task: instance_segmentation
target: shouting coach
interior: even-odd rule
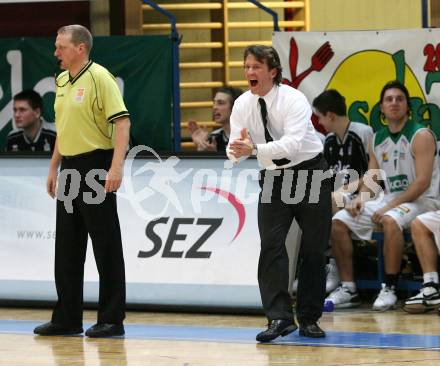
[[[240,96],[235,102],[231,116],[231,134],[227,152],[232,161],[255,154],[262,169],[260,173],[260,193],[258,207],[258,225],[261,243],[258,271],[258,280],[263,306],[269,322],[267,329],[256,336],[257,341],[267,342],[297,330],[291,306],[291,299],[288,292],[289,262],[285,244],[287,234],[294,218],[303,232],[299,254],[298,288],[296,309],[300,335],[317,338],[326,336],[317,323],[322,314],[322,309],[325,296],[325,261],[324,252],[327,246],[331,227],[331,183],[324,173],[328,166],[322,154],[323,146],[311,122],[311,108],[305,96],[297,90],[287,85],[280,85],[281,71],[279,56],[273,47],[254,45],[246,48],[244,55],[244,69],[250,90]]]

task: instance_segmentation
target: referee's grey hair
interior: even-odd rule
[[[89,30],[85,26],[74,24],[76,25],[70,25],[64,26],[58,29],[57,34],[71,34],[71,40],[73,44],[78,45],[81,43],[85,44],[88,54],[91,50],[93,45],[93,38]]]

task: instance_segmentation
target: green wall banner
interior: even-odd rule
[[[116,77],[131,117],[131,139],[133,144],[143,144],[160,151],[172,151],[172,42],[169,36],[112,36],[110,37],[95,37],[90,59],[105,67]],[[55,86],[54,75],[61,72],[53,55],[55,38],[2,38],[0,42],[0,151],[5,146],[6,136],[15,126],[13,120],[13,96],[24,89],[34,89],[42,95],[44,103],[44,119],[49,122],[54,122],[54,112],[53,107]]]

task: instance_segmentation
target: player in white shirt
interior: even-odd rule
[[[332,229],[332,250],[337,262],[342,285],[331,293],[327,299],[333,302],[336,308],[350,307],[360,305],[353,272],[353,254],[352,237],[370,241],[375,225],[382,225],[384,234],[385,282],[373,305],[373,310],[383,311],[395,307],[397,300],[395,291],[400,270],[404,244],[403,232],[418,215],[437,208],[440,183],[439,166],[437,155],[436,139],[432,131],[419,124],[409,120],[410,105],[408,92],[405,86],[396,80],[386,84],[382,90],[380,100],[381,111],[389,125],[375,133],[370,151],[369,171],[364,175],[363,183],[356,198],[341,211],[334,215]],[[369,200],[369,193],[377,194],[382,190],[376,182],[379,178],[385,185],[383,199]]]
[[[440,291],[438,267],[438,257],[440,253],[440,210],[425,213],[418,216],[411,224],[411,230],[412,238],[423,273],[423,286],[418,294],[406,300],[403,309],[410,313],[423,313],[432,310],[437,309],[440,316]]]

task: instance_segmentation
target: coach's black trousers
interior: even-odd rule
[[[62,159],[59,183],[62,183],[61,175],[72,170],[79,172],[80,179],[78,195],[71,201],[73,212],[66,211],[66,200],[57,199],[55,256],[55,278],[58,300],[52,315],[52,322],[74,327],[82,325],[84,265],[86,254],[88,235],[90,235],[99,277],[98,323],[122,324],[125,314],[125,273],[121,235],[116,203],[116,195],[112,193],[104,194],[105,199],[99,204],[90,204],[84,201],[84,194],[90,194],[89,200],[97,197],[95,190],[89,187],[85,180],[87,173],[93,169],[103,169],[108,172],[112,160],[113,150],[97,150],[87,155]],[[64,190],[64,198],[76,191],[75,182],[77,175],[69,173]],[[104,181],[95,176],[96,181],[100,182],[102,193]]]
[[[293,315],[290,296],[288,292],[289,270],[289,261],[285,245],[285,240],[294,218],[303,232],[300,246],[298,267],[297,317],[299,322],[315,322],[321,317],[323,305],[325,298],[325,257],[324,252],[328,244],[331,226],[331,184],[330,179],[324,179],[319,185],[319,171],[324,172],[327,168],[327,164],[324,158],[320,156],[302,163],[295,167],[279,171],[261,171],[260,182],[261,191],[259,199],[258,212],[258,222],[261,241],[261,250],[259,259],[258,274],[259,285],[263,306],[268,320],[281,319],[293,319]],[[270,183],[273,178],[273,188]],[[285,183],[283,190],[283,179]]]

